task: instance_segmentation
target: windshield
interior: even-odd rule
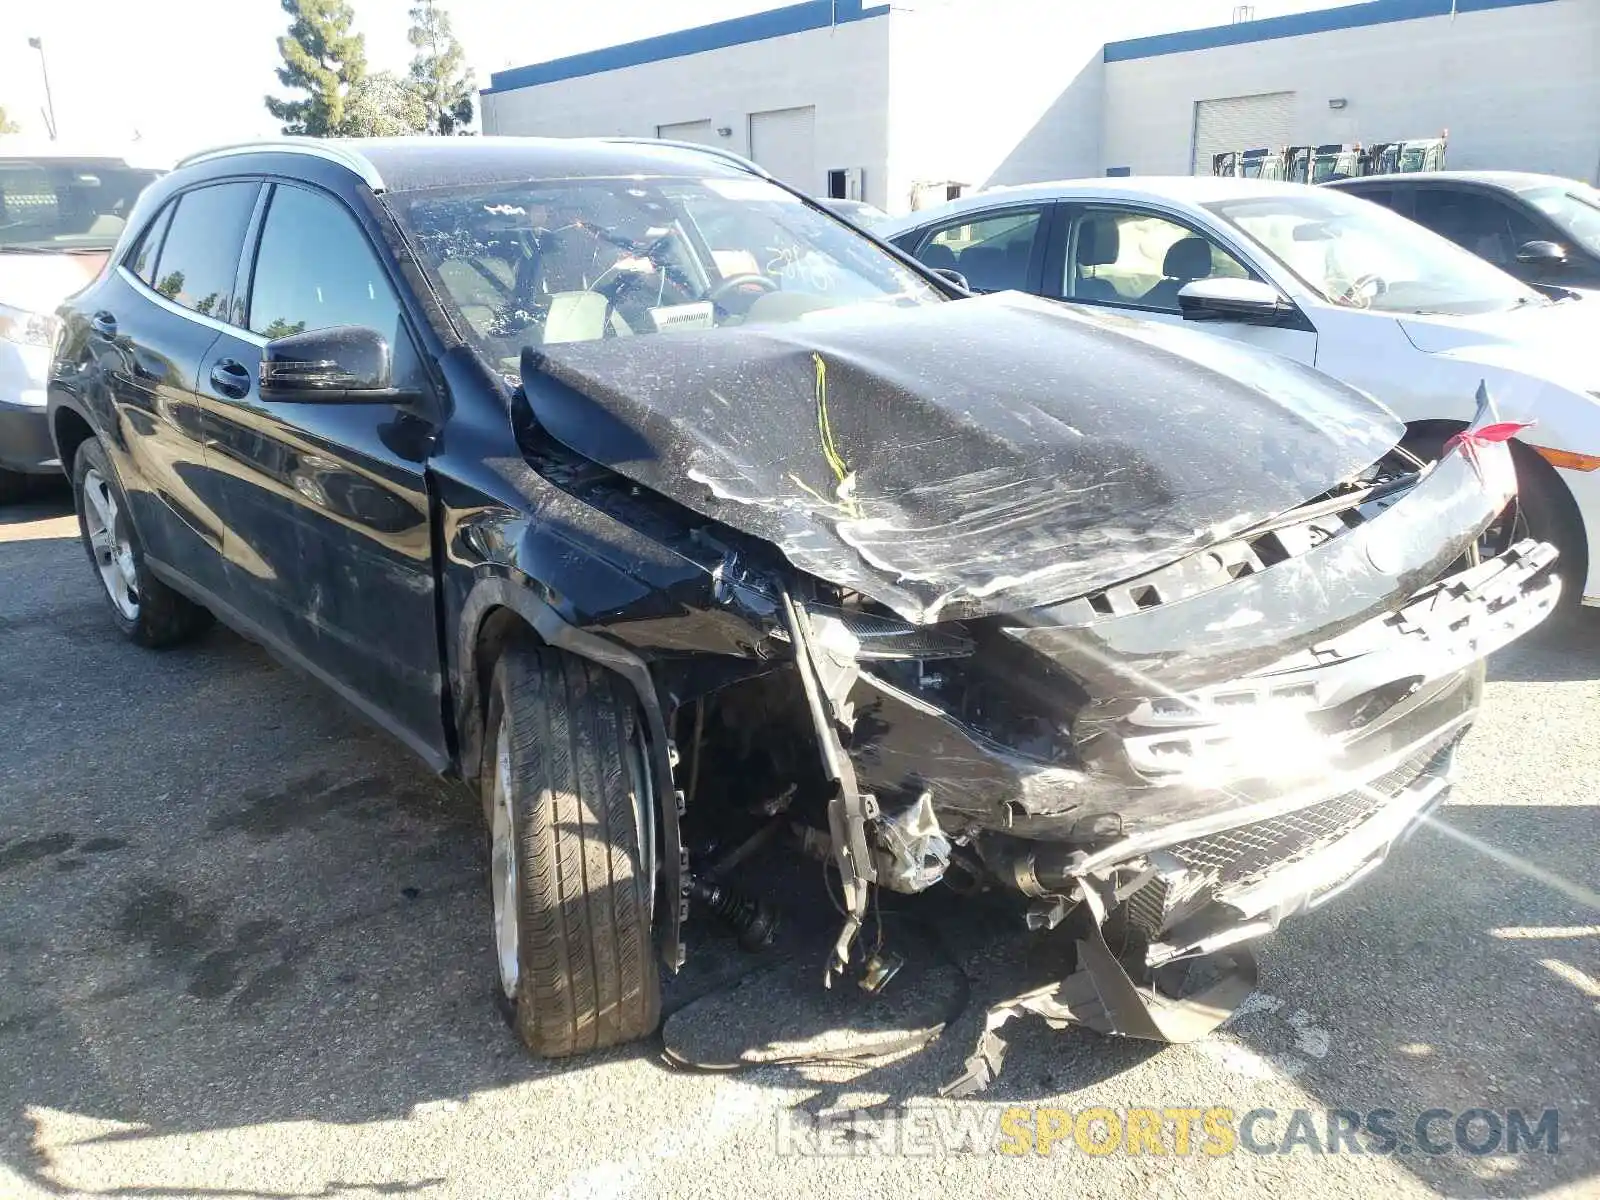
[[[0,159],[0,251],[25,252],[108,251],[114,246],[139,193],[159,175],[155,171],[134,169],[112,159]]]
[[[387,201],[412,236],[426,267],[478,346],[500,367],[513,370],[522,347],[804,319],[809,313],[861,305],[904,306],[934,303],[946,299],[931,284],[861,235],[770,182],[754,177],[581,179],[390,194]]]
[[[1542,211],[1571,238],[1592,253],[1600,254],[1600,191],[1576,183],[1568,187],[1554,187],[1523,192],[1522,196]]]
[[[1258,245],[1329,303],[1345,307],[1393,313],[1471,314],[1504,310],[1524,304],[1544,304],[1544,298],[1492,265],[1439,236],[1377,204],[1334,191],[1308,188],[1208,204],[1207,208]]]

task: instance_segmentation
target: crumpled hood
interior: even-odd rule
[[[692,510],[773,544],[800,570],[874,598],[913,622],[1026,608],[1082,594],[1153,568],[1312,498],[1376,460],[1399,440],[1404,427],[1379,403],[1297,364],[1202,334],[1111,316],[1093,316],[1012,293],[915,308],[849,307],[783,325],[751,325],[552,346],[524,353],[523,383],[534,415],[554,439]]]

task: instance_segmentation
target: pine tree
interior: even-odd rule
[[[472,72],[464,67],[464,51],[453,34],[449,15],[432,0],[419,0],[409,11],[413,23],[407,37],[417,52],[411,63],[411,77],[428,111],[428,131],[449,136],[473,119],[475,83]]]
[[[282,9],[293,18],[288,34],[277,40],[285,64],[276,71],[282,86],[306,92],[305,98],[286,100],[268,96],[264,100],[271,115],[283,122],[283,133],[313,136],[337,136],[346,132],[345,107],[349,90],[364,78],[366,63],[363,36],[352,31],[354,15],[347,0],[281,0]]]
[[[379,137],[411,135],[428,132],[428,114],[419,91],[413,81],[390,71],[380,71],[368,75],[351,88],[347,95],[344,113],[344,127],[348,136]]]

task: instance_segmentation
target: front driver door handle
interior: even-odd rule
[[[251,378],[249,370],[236,360],[224,359],[216,363],[211,369],[210,378],[212,385],[221,395],[233,399],[241,399],[248,395],[250,390]]]

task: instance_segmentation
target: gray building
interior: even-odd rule
[[[706,142],[746,154],[810,193],[858,196],[895,211],[943,199],[954,189],[1120,172],[1183,173],[1206,169],[1218,149],[1434,137],[1448,130],[1450,167],[1534,170],[1600,181],[1600,0],[1378,0],[1177,33],[1150,28],[1163,14],[1147,5],[1025,0],[868,6],[861,0],[811,0],[783,8],[495,74],[481,98],[485,133],[659,136]]]

